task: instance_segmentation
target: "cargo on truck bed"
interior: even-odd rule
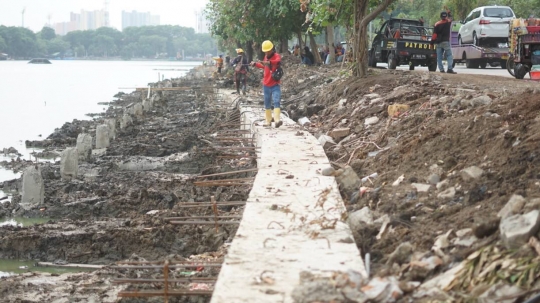
[[[435,46],[430,45],[430,42],[433,28],[423,27],[423,22],[416,20],[396,18],[392,18],[383,24],[373,40],[372,45],[369,51],[369,66],[376,67],[378,62],[388,62],[388,69],[394,69],[400,65],[408,65],[410,70],[414,70],[415,66],[427,66],[430,71],[435,71],[437,67]]]

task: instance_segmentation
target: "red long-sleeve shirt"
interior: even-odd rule
[[[262,62],[266,61],[270,61],[270,65],[263,65],[263,64],[259,62],[255,63],[255,67],[262,69],[264,69],[263,80],[263,85],[269,87],[276,86],[274,85],[280,84],[280,81],[277,81],[272,78],[272,74],[280,65],[281,61],[281,57],[278,53],[274,53],[269,59],[266,55]]]

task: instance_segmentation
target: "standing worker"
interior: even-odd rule
[[[284,123],[280,119],[280,101],[281,97],[280,80],[283,73],[281,66],[281,58],[279,54],[275,52],[274,46],[272,42],[267,40],[262,43],[262,51],[266,54],[262,62],[251,62],[251,65],[264,70],[263,79],[263,87],[265,111],[265,122],[264,126],[271,126],[272,114],[271,106],[273,100],[274,108],[274,115],[275,127],[278,128]]]
[[[450,38],[452,23],[450,11],[441,11],[440,16],[441,20],[436,23],[433,31],[433,35],[430,44],[432,45],[436,44],[437,62],[439,70],[443,73],[445,72],[444,67],[442,62],[444,53],[446,57],[448,68],[445,73],[456,74],[452,67],[453,63],[453,58],[450,43]]]
[[[236,51],[238,55],[231,63],[232,66],[236,65],[235,70],[235,80],[237,93],[240,94],[240,81],[242,80],[243,84],[242,87],[242,91],[244,95],[246,94],[247,80],[248,64],[249,66],[248,60],[244,53],[243,49],[239,48]]]
[[[218,73],[221,74],[221,72],[223,65],[224,61],[223,59],[223,55],[219,55],[219,57],[220,58],[216,59],[216,65],[218,69]]]

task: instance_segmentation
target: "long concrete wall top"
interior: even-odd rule
[[[258,172],[248,199],[240,226],[229,249],[219,276],[211,302],[216,303],[259,302],[294,302],[291,294],[295,286],[299,284],[301,272],[306,271],[316,274],[337,271],[355,270],[363,275],[367,276],[359,251],[354,243],[352,234],[347,224],[341,220],[342,214],[346,211],[334,177],[321,176],[320,171],[330,165],[321,145],[309,132],[301,130],[297,124],[281,115],[285,125],[278,129],[262,127],[262,123],[252,123],[263,118],[264,114],[263,109],[254,107],[241,107],[243,123],[252,125],[260,150],[258,164]]]

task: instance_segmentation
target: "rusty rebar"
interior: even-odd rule
[[[202,175],[195,177],[198,178],[209,177],[214,176],[218,176],[234,174],[238,173],[251,172],[258,171],[258,168],[254,168],[250,169],[242,170],[226,172],[212,174],[206,175]]]
[[[130,284],[130,283],[134,284],[157,283],[163,282],[166,280],[164,279],[135,279],[123,278],[121,279],[115,279],[111,281],[111,283],[116,284]],[[194,282],[215,283],[216,280],[217,282],[217,278],[210,278],[204,277],[200,278],[196,277],[191,277],[189,278],[173,279],[169,279],[168,278],[167,283],[185,283]]]
[[[210,202],[202,202],[198,203],[186,203],[182,205],[177,205],[176,207],[184,208],[201,207],[208,207],[214,205]],[[224,206],[241,206],[246,204],[248,202],[242,201],[232,201],[228,202],[217,202],[217,207]]]
[[[122,291],[118,293],[118,297],[158,297],[165,296],[165,293],[162,291],[152,291],[148,290],[146,291]],[[167,293],[167,296],[208,296],[212,294],[213,290],[172,290]]]
[[[170,221],[170,224],[177,225],[215,225],[215,222],[213,221]],[[240,224],[240,221],[218,221],[218,224],[225,225],[229,225]]]
[[[204,263],[200,262],[202,263],[185,264],[179,265],[171,265],[167,267],[170,269],[180,269],[187,268],[208,267],[220,267],[223,265],[220,263]],[[132,266],[111,266],[108,268],[113,269],[163,269],[164,267],[163,265],[159,266],[160,265],[134,265]],[[209,221],[203,221],[205,222],[209,222],[213,224],[213,222]]]

